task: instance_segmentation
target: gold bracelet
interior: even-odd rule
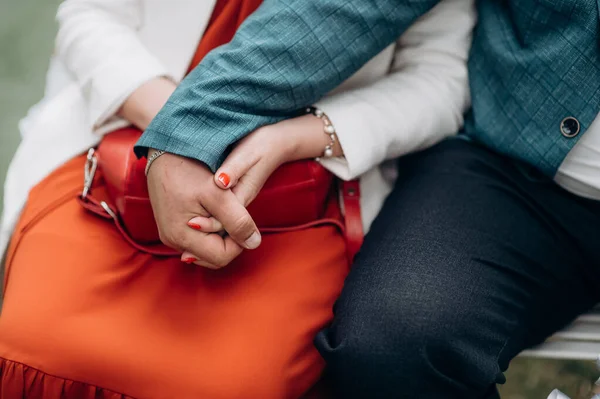
[[[324,133],[330,137],[330,143],[326,145],[323,155],[324,158],[329,158],[333,157],[333,149],[335,145],[337,139],[336,132],[335,128],[332,123],[328,116],[321,110],[315,107],[308,107],[306,110],[307,114],[311,114],[319,118],[323,121],[324,125]],[[321,158],[317,158],[318,161]]]

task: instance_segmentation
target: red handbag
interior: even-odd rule
[[[267,181],[258,196],[247,208],[262,234],[297,230],[325,224],[338,225],[346,237],[348,257],[351,261],[363,242],[363,232],[360,210],[360,193],[358,181],[342,182],[340,186],[344,217],[340,215],[334,176],[313,159],[283,164]],[[136,128],[126,128],[111,133],[104,137],[98,148],[89,150],[86,166],[84,188],[79,200],[84,208],[106,219],[112,219],[126,240],[137,249],[157,256],[179,256],[179,252],[165,246],[160,241],[149,197],[145,173],[146,159],[137,159],[132,149],[142,133]],[[97,198],[92,194],[93,184],[100,184],[101,178],[108,194],[106,199]]]

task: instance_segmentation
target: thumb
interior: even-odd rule
[[[228,156],[224,162],[214,175],[214,179],[217,186],[223,189],[229,189],[236,186],[238,182],[258,161],[258,157],[254,153],[249,153],[245,145],[240,145],[233,150]]]

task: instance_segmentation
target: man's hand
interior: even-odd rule
[[[219,189],[214,183],[211,171],[205,166],[197,161],[171,154],[164,154],[155,160],[149,169],[148,178],[149,193],[161,240],[165,244],[184,253],[182,260],[188,263],[193,263],[206,267],[216,269],[226,266],[245,249],[255,249],[260,245],[261,237],[253,220],[245,208],[231,191]],[[188,222],[198,216],[206,218],[212,216],[221,222],[227,236],[212,233],[215,229],[211,226],[191,228]]]

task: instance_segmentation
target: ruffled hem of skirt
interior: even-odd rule
[[[86,383],[71,380],[54,376],[20,363],[0,358],[0,399],[90,399],[134,399],[134,398],[106,389]]]

